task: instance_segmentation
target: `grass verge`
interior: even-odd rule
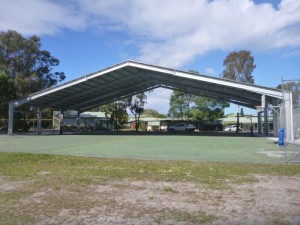
[[[184,181],[199,182],[205,185],[209,188],[224,188],[227,183],[235,183],[239,184],[255,181],[254,174],[282,176],[292,176],[300,174],[300,164],[272,164],[250,163],[230,163],[210,162],[204,163],[184,161],[160,161],[144,160],[96,158],[69,156],[40,154],[14,153],[0,153],[0,176],[10,176],[14,180],[25,180],[35,176],[40,173],[47,173],[51,176],[53,184],[58,183],[63,184],[86,185],[97,182],[103,182],[116,179],[165,181]]]
[[[300,174],[300,164],[265,164],[243,163],[206,163],[183,161],[164,161],[96,158],[39,154],[9,153],[0,153],[0,217],[5,224],[34,224],[42,218],[49,224],[58,224],[65,221],[52,221],[58,213],[62,219],[65,214],[77,215],[81,213],[85,214],[92,208],[96,208],[100,205],[108,205],[112,212],[127,209],[124,214],[131,218],[136,209],[121,205],[116,201],[107,200],[104,193],[96,199],[92,198],[94,193],[86,193],[86,187],[90,185],[105,185],[111,181],[133,181],[192,182],[199,183],[210,189],[221,190],[230,188],[230,184],[241,184],[258,181],[253,175],[282,176],[294,176]],[[165,209],[161,212],[154,209],[152,215],[157,215],[156,221],[164,220],[185,221],[192,223],[208,223],[218,218],[214,215],[200,211],[191,213],[186,211]],[[165,194],[180,195],[178,191],[170,186],[163,189]],[[149,210],[142,209],[135,214],[136,219],[146,214]],[[4,186],[7,181],[15,187]]]

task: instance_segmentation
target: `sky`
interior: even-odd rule
[[[51,52],[51,54],[60,60],[60,65],[54,70],[65,72],[68,81],[111,66],[129,59],[135,61],[187,71],[195,70],[202,74],[219,78],[224,69],[223,61],[231,51],[250,50],[255,60],[256,68],[253,73],[255,84],[270,87],[275,87],[280,84],[282,79],[289,80],[300,79],[300,0],[150,0],[11,0],[0,0],[0,31],[14,30],[27,37],[35,34],[41,38],[42,48]],[[164,114],[168,113],[169,105],[170,90],[158,89],[148,95],[148,103],[145,107],[155,109]],[[236,112],[237,108],[233,105],[224,112],[227,113]],[[244,112],[254,113],[245,108]]]

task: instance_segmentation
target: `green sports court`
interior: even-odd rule
[[[38,153],[51,154],[73,155],[91,157],[118,158],[148,159],[151,160],[181,160],[207,162],[242,162],[265,163],[285,163],[284,153],[284,149],[278,146],[275,138],[231,136],[187,135],[42,135],[38,136],[34,135],[20,135],[8,136],[4,135],[0,137],[0,152]],[[291,144],[285,147],[287,151],[290,155],[299,150],[300,146]]]
[[[280,148],[277,143],[278,138],[265,138],[272,136],[277,136],[278,129],[285,128],[282,136],[287,143],[294,143],[299,137],[298,113],[292,100],[292,93],[287,91],[229,80],[191,73],[129,60],[81,77],[57,86],[34,93],[25,98],[12,100],[9,104],[8,136],[0,136],[0,151],[73,155],[93,157],[125,158],[161,160],[182,160],[232,162],[285,162],[285,152],[291,155],[299,151],[299,145],[288,144],[285,148]],[[219,99],[245,107],[257,110],[258,125],[252,137],[245,133],[241,135],[228,135],[222,132],[217,135],[206,134],[206,130],[200,130],[197,134],[189,135],[178,134],[174,135],[137,134],[117,133],[112,132],[107,134],[90,135],[42,135],[43,109],[52,108],[59,111],[58,117],[60,134],[62,134],[67,118],[64,119],[64,112],[75,109],[76,121],[73,125],[77,132],[81,129],[80,114],[101,105],[113,102],[136,94],[150,91],[157,88],[165,88],[175,90],[180,90],[200,96]],[[18,111],[20,106],[26,106],[36,113],[37,121],[36,131],[37,135],[14,135],[14,114]],[[272,113],[273,120],[269,119]]]

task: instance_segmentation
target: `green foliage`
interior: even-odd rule
[[[13,99],[14,94],[14,89],[13,80],[5,73],[0,71],[0,119],[7,119],[8,117],[8,102],[12,99]],[[7,124],[1,124],[1,120],[0,123],[0,127]]]
[[[93,110],[94,111],[98,111],[105,112],[106,117],[110,119],[112,123],[116,122],[117,126],[117,130],[118,129],[118,125],[122,125],[128,121],[128,114],[126,110],[127,106],[127,101],[123,100],[119,100],[105,105],[100,106],[100,107]]]
[[[140,123],[139,126],[139,130],[144,131],[146,131],[146,127],[144,123]]]
[[[254,63],[254,57],[252,56],[250,51],[243,50],[237,52],[235,51],[231,52],[225,59],[223,63],[223,66],[225,66],[225,70],[223,72],[223,78],[225,78],[248,83],[254,83],[254,79],[252,75],[252,73],[256,66]]]
[[[223,63],[223,66],[225,66],[225,70],[223,72],[223,78],[229,79],[241,82],[250,83],[254,84],[254,79],[252,75],[253,70],[257,67],[256,66],[254,62],[254,57],[252,56],[250,51],[242,50],[237,52],[235,51],[231,52],[225,59]],[[239,127],[239,112],[237,115],[237,127]],[[237,128],[236,133],[240,132]]]
[[[20,34],[15,31],[10,30],[6,32],[0,32],[0,63],[1,85],[0,90],[4,95],[1,94],[1,104],[0,113],[1,117],[7,117],[7,108],[3,106],[13,99],[26,97],[30,94],[55,85],[65,79],[65,74],[62,72],[52,72],[53,68],[59,65],[59,60],[51,55],[49,51],[41,50],[41,45],[40,38],[34,35],[28,38],[25,38]],[[16,115],[16,119],[26,119],[26,115]],[[18,109],[21,110],[28,111],[29,109],[25,107],[22,107]],[[17,120],[15,124],[26,124],[26,123],[18,121]]]
[[[40,38],[36,36],[32,36],[27,39],[15,31],[0,32],[0,44],[1,48],[0,55],[0,70],[5,72],[8,76],[14,80],[15,90],[15,97],[19,98],[24,97],[32,93],[55,85],[65,79],[65,76],[63,72],[53,72],[52,68],[59,65],[59,60],[51,55],[48,51],[40,49],[41,45]]]
[[[211,122],[215,120],[224,116],[224,108],[229,107],[229,103],[225,102],[219,100],[195,95],[176,90],[172,94],[170,100],[170,106],[169,113],[171,117],[175,118],[179,118],[187,120],[189,119],[207,121]],[[199,74],[198,72],[193,70],[189,70],[189,72],[195,75]]]
[[[229,118],[234,118],[236,115],[233,113],[228,114],[226,117]]]
[[[229,103],[206,97],[198,96],[180,91],[175,90],[172,94],[170,100],[170,106],[169,113],[171,117],[175,118],[179,118],[187,120],[189,119],[207,121],[213,121],[224,116],[224,108],[229,107]],[[199,74],[198,72],[193,70],[189,70],[189,72],[195,75]]]
[[[224,116],[224,108],[229,107],[229,103],[210,98],[196,96],[194,101],[195,105],[193,108],[193,118],[196,120],[200,120],[209,121],[211,122],[215,120]]]
[[[115,104],[116,103],[113,102],[103,105],[100,106],[95,108],[91,109],[92,112],[104,112],[106,117],[109,118],[111,118],[112,111],[115,109]]]
[[[141,93],[132,97],[127,100],[127,105],[129,109],[134,116],[135,117],[136,131],[140,130],[139,129],[140,121],[140,117],[144,111],[144,106],[147,102],[147,97],[145,93]]]
[[[167,118],[167,116],[163,114],[161,114],[157,111],[153,109],[145,109],[143,113],[143,115],[150,116],[148,117],[161,118]]]
[[[174,90],[170,98],[170,106],[169,113],[171,117],[175,118],[186,119],[186,120],[191,118],[192,117],[192,113],[191,108],[193,101],[193,97],[195,97],[191,94],[176,90]]]

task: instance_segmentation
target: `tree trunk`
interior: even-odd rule
[[[239,113],[237,113],[237,124],[236,133],[239,133]]]
[[[139,117],[135,116],[136,126],[136,132],[138,132],[139,126]]]

